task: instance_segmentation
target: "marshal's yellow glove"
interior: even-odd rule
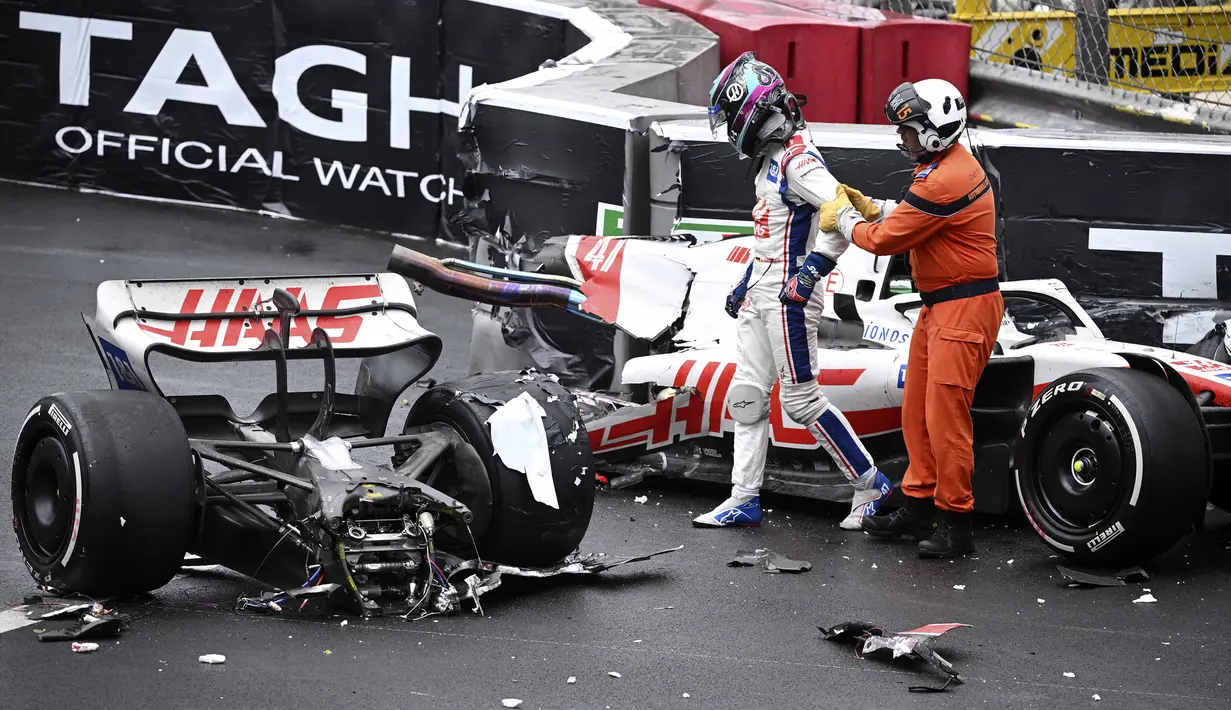
[[[826,232],[834,232],[838,231],[837,220],[837,215],[839,211],[846,207],[852,206],[852,202],[848,196],[843,186],[839,185],[836,191],[835,199],[825,202],[821,207],[819,211],[819,221],[818,226],[821,231]]]
[[[880,218],[881,214],[880,208],[869,198],[854,188],[844,185],[840,185],[841,189],[845,192],[850,201],[867,221],[873,222]]]

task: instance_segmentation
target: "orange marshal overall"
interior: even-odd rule
[[[851,234],[851,242],[876,255],[891,255],[908,251],[912,277],[924,303],[912,333],[902,407],[902,427],[910,463],[901,486],[906,495],[919,498],[934,497],[937,508],[963,514],[973,509],[971,478],[974,466],[971,408],[974,389],[990,357],[999,331],[1005,305],[998,287],[994,197],[983,168],[964,146],[958,143],[931,161],[915,168],[912,184],[901,202],[881,222],[856,224]]]

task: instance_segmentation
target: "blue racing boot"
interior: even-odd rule
[[[893,489],[891,481],[876,468],[865,474],[855,484],[856,489],[853,496],[851,510],[847,517],[840,523],[840,528],[848,530],[861,530],[864,518],[876,515],[881,505],[889,496]]]
[[[761,525],[761,509],[759,496],[751,497],[733,497],[729,498],[713,510],[693,519],[694,526],[703,527],[755,526]]]

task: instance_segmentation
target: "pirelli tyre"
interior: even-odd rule
[[[143,391],[100,390],[57,394],[42,398],[26,417],[18,435],[10,477],[14,529],[27,568],[38,584],[63,594],[75,593],[95,597],[127,597],[155,590],[169,582],[179,570],[196,528],[198,484],[188,438],[175,409],[163,398]]]
[[[1182,395],[1158,375],[1126,368],[1099,368],[1075,372],[1055,380],[1037,395],[1027,411],[1016,457],[1015,476],[1020,502],[1031,525],[1048,546],[1069,558],[1088,565],[1111,568],[1140,563],[1166,551],[1190,531],[1203,511],[1210,485],[1207,449],[1198,416]]]
[[[484,508],[489,514],[484,531],[475,533],[478,550],[484,560],[519,566],[549,566],[558,563],[577,549],[588,529],[595,498],[594,460],[584,423],[570,391],[549,376],[538,373],[502,372],[474,376],[432,387],[417,400],[407,418],[406,427],[443,424],[457,432],[476,451],[485,468],[490,490],[490,503],[467,498],[484,488],[473,484],[458,486],[444,480],[431,483],[470,506]],[[526,473],[508,466],[494,446],[488,419],[498,408],[525,392],[545,413],[540,417],[546,436],[556,508],[536,499]],[[467,550],[449,550],[460,555]]]

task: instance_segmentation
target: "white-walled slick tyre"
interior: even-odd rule
[[[1075,372],[1053,381],[1035,398],[1027,412],[1016,457],[1014,474],[1019,500],[1030,524],[1050,548],[1077,562],[1100,567],[1120,567],[1143,562],[1164,552],[1193,530],[1193,520],[1202,513],[1209,491],[1207,452],[1199,418],[1181,394],[1156,374],[1125,368],[1098,368]]]
[[[19,433],[13,461],[11,488],[14,528],[25,564],[37,583],[65,594],[80,594],[95,597],[124,597],[152,591],[168,583],[180,568],[196,525],[197,480],[188,438],[177,412],[165,399],[143,391],[99,390],[56,394],[42,398],[28,414]]]

